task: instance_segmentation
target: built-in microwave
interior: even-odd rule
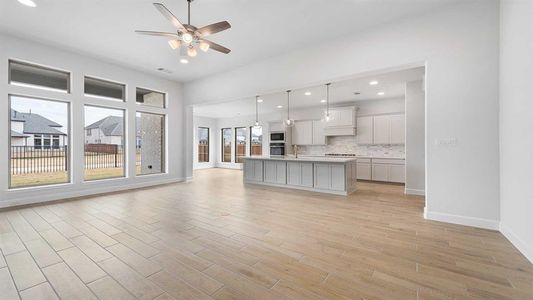
[[[285,156],[285,143],[270,143],[270,155],[273,156]]]
[[[270,142],[285,142],[285,132],[271,132],[270,135]]]

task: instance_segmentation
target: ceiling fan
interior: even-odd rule
[[[188,20],[187,24],[182,24],[170,10],[161,3],[152,3],[156,8],[165,18],[169,20],[176,29],[176,32],[168,32],[146,31],[136,30],[135,32],[139,34],[165,37],[170,39],[168,42],[171,48],[174,50],[179,48],[182,55],[185,55],[185,48],[187,56],[192,57],[198,56],[197,48],[205,52],[206,52],[210,49],[226,54],[230,53],[231,50],[223,46],[206,39],[206,37],[211,35],[231,28],[231,25],[226,21],[219,22],[199,28],[192,25],[191,26],[190,7],[192,0],[187,0],[188,4]],[[186,59],[181,61],[185,63]]]

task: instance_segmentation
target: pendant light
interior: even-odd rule
[[[260,125],[258,118],[258,109],[259,97],[258,94],[255,98],[255,120],[254,127],[259,129]]]
[[[327,83],[326,86],[326,112],[325,110],[323,121],[325,122],[329,122],[333,120],[332,116],[330,116],[329,111],[329,104],[330,100],[329,93],[329,88],[331,84],[332,83]]]
[[[291,90],[287,90],[287,118],[284,122],[285,127],[293,127],[294,125],[294,120],[292,119],[290,119],[290,96]]]

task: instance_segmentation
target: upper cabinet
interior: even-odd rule
[[[373,144],[373,117],[371,116],[366,116],[362,117],[357,117],[357,129],[356,140],[357,144]]]
[[[326,139],[324,133],[324,123],[319,120],[309,120],[307,121],[295,121],[295,125],[292,129],[292,143],[296,145],[326,145]]]
[[[331,120],[326,123],[324,131],[326,136],[355,135],[356,122],[355,115],[355,107],[345,107],[331,108],[329,112]]]
[[[405,114],[400,114],[398,115],[391,115],[373,116],[373,144],[405,144]]]

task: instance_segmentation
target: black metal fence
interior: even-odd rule
[[[11,175],[59,172],[66,171],[69,169],[68,150],[68,146],[11,146]],[[96,169],[119,168],[124,166],[124,149],[122,145],[100,144],[85,144],[84,169]],[[141,146],[136,146],[136,166],[141,166]]]

